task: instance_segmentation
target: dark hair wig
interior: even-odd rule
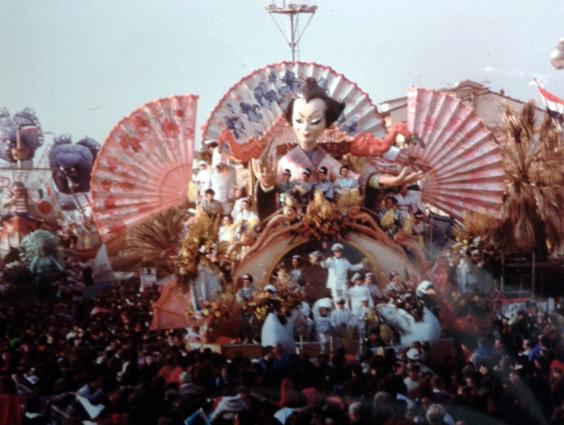
[[[310,77],[306,79],[305,83],[302,87],[301,92],[301,96],[307,103],[313,99],[321,99],[326,103],[327,107],[325,113],[325,117],[327,128],[338,119],[345,107],[345,103],[336,101],[336,100],[328,96],[324,90],[318,85],[315,79]],[[293,106],[296,98],[293,98],[287,106],[284,112],[284,116],[289,123],[292,123]]]

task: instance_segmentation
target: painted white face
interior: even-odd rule
[[[303,98],[299,98],[294,101],[292,117],[292,125],[300,146],[304,150],[308,151],[314,149],[318,139],[326,128],[325,112],[327,107],[326,103],[321,99],[317,98],[306,102]]]

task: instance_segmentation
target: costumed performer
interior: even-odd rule
[[[336,300],[344,295],[346,289],[347,279],[347,275],[349,271],[360,271],[364,268],[364,264],[362,262],[355,265],[351,264],[348,259],[343,257],[344,246],[339,243],[335,243],[331,248],[333,256],[319,262],[321,267],[328,269],[327,288],[331,290],[333,300]]]

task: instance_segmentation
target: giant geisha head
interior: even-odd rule
[[[285,117],[292,126],[301,148],[306,151],[314,149],[317,141],[325,129],[332,125],[339,117],[345,108],[345,104],[334,99],[328,96],[324,90],[319,86],[314,78],[308,78],[302,88],[300,95],[290,101],[285,111]]]

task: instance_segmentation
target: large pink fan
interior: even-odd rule
[[[498,217],[503,201],[504,185],[504,174],[501,153],[492,133],[477,116],[471,107],[452,95],[432,90],[413,88],[408,91],[407,128],[424,142],[424,147],[419,145],[410,147],[410,154],[421,159],[429,165],[431,170],[426,175],[423,190],[423,200],[450,214],[459,220],[463,220],[465,211],[475,212]]]
[[[169,208],[176,207],[186,200],[188,184],[191,178],[194,153],[194,136],[197,96],[188,95],[171,97],[151,102],[138,109],[118,123],[111,132],[99,152],[93,169],[91,186],[93,202],[93,216],[101,237],[105,241]]]

